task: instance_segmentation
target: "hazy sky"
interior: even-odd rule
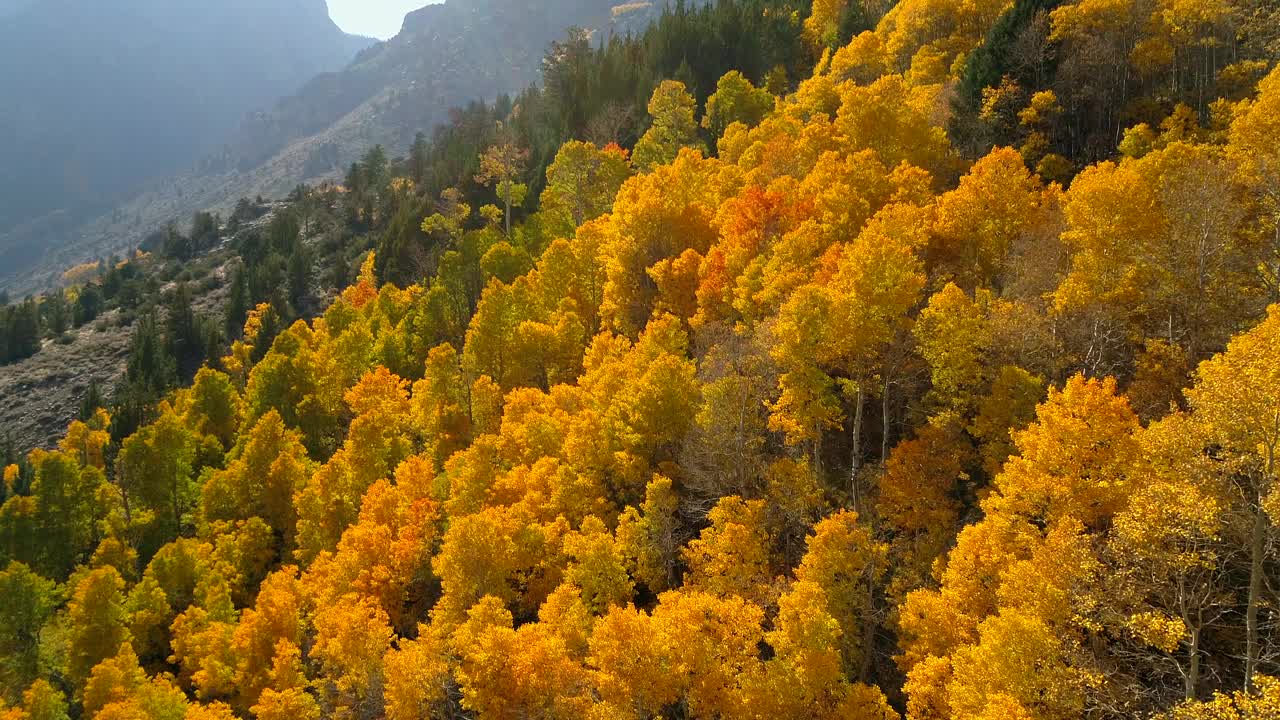
[[[331,17],[345,32],[385,39],[392,37],[400,30],[404,15],[436,0],[327,0]]]

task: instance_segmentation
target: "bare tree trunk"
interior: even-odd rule
[[[890,401],[889,396],[890,381],[886,372],[882,392],[882,431],[881,454],[880,463],[882,468],[886,465],[889,448]]]
[[[122,503],[125,516],[126,524],[132,524],[132,517],[131,506],[128,492],[124,488],[120,478],[117,478],[116,485],[122,500]]]
[[[1269,447],[1263,475],[1256,494],[1256,506],[1254,510],[1254,521],[1250,544],[1250,570],[1249,587],[1246,611],[1246,639],[1245,690],[1251,692],[1254,688],[1253,678],[1256,672],[1260,653],[1258,633],[1258,618],[1262,589],[1268,520],[1263,500],[1266,493],[1267,481],[1272,475],[1274,468],[1274,447]]]
[[[1251,558],[1249,586],[1246,613],[1246,645],[1245,690],[1250,692],[1253,688],[1253,677],[1255,673],[1259,655],[1258,628],[1258,617],[1262,586],[1263,556],[1265,548],[1266,518],[1261,502],[1262,498],[1259,493],[1257,506],[1254,510],[1254,522],[1250,545],[1250,554]]]
[[[1192,610],[1189,606],[1189,593],[1187,587],[1187,578],[1185,573],[1178,576],[1178,601],[1181,618],[1185,627],[1189,629],[1190,635],[1188,646],[1189,657],[1187,671],[1183,673],[1184,681],[1184,699],[1190,701],[1196,699],[1200,670],[1200,648],[1201,632],[1204,625],[1203,608],[1198,608],[1194,614],[1194,623]]]
[[[1198,626],[1191,630],[1189,666],[1185,679],[1185,689],[1184,694],[1185,700],[1190,701],[1196,698],[1200,668],[1200,640],[1201,630]]]
[[[508,239],[511,235],[511,208],[512,204],[511,199],[511,189],[508,187],[505,197],[505,234]]]
[[[851,445],[850,493],[855,511],[861,512],[861,501],[858,484],[858,477],[862,463],[861,435],[862,430],[865,394],[864,390],[860,384],[856,394],[856,404],[851,435]]]
[[[863,635],[861,645],[861,661],[859,671],[859,681],[863,683],[869,683],[873,660],[873,651],[875,642],[876,620],[877,614],[874,610],[875,604],[875,592],[873,579],[869,576],[866,580],[866,608],[863,619]]]

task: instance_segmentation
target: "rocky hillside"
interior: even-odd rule
[[[198,316],[219,319],[227,299],[232,236],[188,263],[152,258],[143,263],[156,291],[138,306],[110,309],[101,316],[54,339],[45,338],[37,354],[0,368],[0,443],[9,443],[21,452],[40,447],[50,447],[78,411],[91,383],[95,381],[109,398],[124,378],[138,316],[148,307],[156,307],[164,294],[174,289],[177,279],[195,278],[188,287],[192,294],[192,309]],[[260,205],[258,218],[243,225],[241,233],[261,232],[285,204],[277,202]],[[177,273],[180,265],[186,272]]]
[[[6,400],[0,404],[0,426],[5,434],[0,439],[12,442],[13,446],[23,451],[52,444],[50,438],[55,437],[72,419],[91,382],[95,380],[103,387],[110,387],[124,374],[131,329],[119,325],[120,311],[113,311],[97,321],[70,332],[60,341],[47,341],[38,354],[5,368],[0,374],[0,397]]]

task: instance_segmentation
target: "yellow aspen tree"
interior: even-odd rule
[[[953,411],[966,418],[976,401],[976,394],[984,383],[984,355],[991,339],[980,297],[977,302],[953,283],[948,283],[942,290],[932,296],[912,330],[918,344],[919,352],[929,365],[932,385],[929,396],[930,404],[944,412]]]
[[[1233,453],[1253,460],[1243,469],[1249,481],[1248,504],[1252,519],[1248,548],[1250,559],[1248,594],[1246,606],[1245,690],[1251,690],[1261,650],[1259,616],[1269,531],[1276,519],[1268,513],[1280,510],[1280,502],[1276,501],[1277,455],[1280,451],[1280,368],[1275,361],[1280,348],[1280,306],[1272,305],[1265,320],[1254,328],[1234,338],[1223,352],[1201,364],[1196,373],[1196,385],[1186,393],[1198,420],[1205,423],[1210,435]]]
[[[103,567],[89,572],[78,581],[67,608],[68,645],[67,668],[68,677],[75,686],[80,687],[89,678],[90,672],[100,661],[113,656],[120,650],[121,645],[129,640],[129,632],[126,626],[125,598],[123,592],[125,583],[113,567]]]
[[[874,592],[885,570],[887,547],[875,540],[867,527],[859,523],[857,514],[851,511],[840,511],[817,523],[807,541],[807,550],[795,573],[798,583],[812,583],[821,590],[826,613],[839,624],[840,635],[837,645],[842,666],[848,676],[857,677],[864,675],[870,661],[869,641],[876,626],[874,614]]]
[[[681,81],[663,80],[655,89],[648,104],[648,111],[653,123],[637,143],[633,155],[633,162],[639,170],[648,171],[673,161],[682,147],[699,147],[695,116],[696,102]]]
[[[772,542],[765,517],[765,503],[759,500],[745,501],[735,495],[720,500],[707,516],[711,525],[683,549],[682,556],[690,571],[683,585],[688,588],[721,596],[734,595],[763,604],[769,602],[773,581],[770,558]]]
[[[431,716],[434,710],[447,699],[451,682],[447,657],[439,641],[427,626],[419,626],[417,640],[402,640],[383,657],[383,664],[386,681],[386,709],[388,720],[415,720]]]
[[[316,638],[312,652],[321,662],[322,671],[333,684],[335,704],[341,707],[358,708],[371,691],[382,686],[382,660],[389,649],[393,635],[387,615],[374,599],[348,592],[334,604],[317,609],[314,619]]]
[[[547,183],[540,200],[541,212],[553,220],[555,228],[565,237],[571,237],[577,228],[611,210],[618,190],[632,172],[625,152],[616,146],[600,148],[591,143],[572,140],[561,146],[546,172]]]

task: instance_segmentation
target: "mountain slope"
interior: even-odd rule
[[[573,25],[607,31],[613,21],[613,0],[556,0],[535,7],[520,0],[453,0],[409,13],[398,36],[361,52],[352,64],[340,72],[321,74],[268,110],[250,115],[227,144],[204,157],[192,170],[157,184],[86,226],[69,222],[57,232],[74,239],[43,257],[39,272],[0,278],[0,283],[23,289],[37,286],[64,265],[125,248],[166,222],[205,208],[228,208],[239,196],[281,195],[300,182],[335,174],[377,142],[397,151],[405,149],[418,131],[427,131],[446,118],[449,108],[519,90],[537,79],[546,47]]]
[[[368,40],[346,35],[330,20],[324,0],[223,0],[211,3],[127,0],[107,4],[82,0],[49,0],[37,3],[7,2],[0,13],[0,138],[0,164],[7,169],[0,181],[0,230],[21,227],[0,243],[0,264],[19,271],[78,217],[90,217],[127,198],[140,183],[180,170],[225,140],[247,111],[271,103],[318,73],[343,67]]]

